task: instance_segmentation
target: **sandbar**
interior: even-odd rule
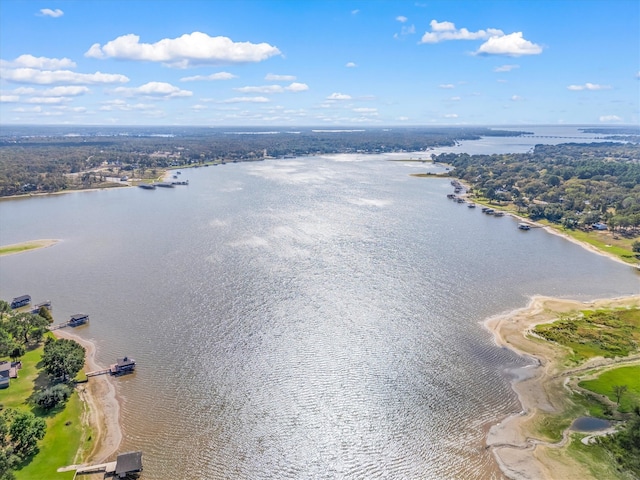
[[[45,248],[52,246],[59,242],[61,240],[53,239],[41,239],[39,240],[26,241],[20,243],[0,246],[0,256],[11,255],[22,253],[38,249]]]

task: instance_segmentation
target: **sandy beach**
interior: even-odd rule
[[[567,398],[565,380],[571,372],[563,372],[559,362],[560,350],[552,344],[528,339],[527,334],[536,325],[554,320],[559,314],[594,308],[610,308],[630,306],[640,306],[640,294],[630,297],[597,300],[587,303],[539,296],[533,297],[527,307],[488,319],[483,325],[493,334],[498,346],[507,347],[522,355],[531,359],[531,365],[513,372],[515,377],[512,384],[522,406],[522,412],[517,412],[490,428],[486,441],[487,448],[491,449],[501,469],[507,477],[517,480],[551,480],[560,478],[581,480],[593,477],[585,466],[549,452],[565,445],[568,439],[566,431],[562,442],[553,444],[532,436],[541,413],[559,412]],[[587,367],[605,366],[614,363],[613,359],[596,358],[586,363]]]
[[[81,398],[86,404],[86,416],[83,420],[92,430],[93,447],[85,458],[76,459],[77,463],[87,464],[92,463],[101,463],[113,455],[119,448],[122,438],[122,433],[119,416],[120,408],[114,385],[109,375],[101,375],[90,378],[89,382],[77,386]],[[54,330],[55,337],[75,340],[86,349],[86,360],[85,367],[86,371],[98,370],[107,367],[95,364],[95,344],[63,329]]]

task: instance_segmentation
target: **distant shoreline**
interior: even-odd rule
[[[516,378],[511,384],[522,406],[522,410],[491,426],[486,438],[486,447],[491,449],[500,468],[508,478],[516,480],[532,479],[551,480],[558,478],[593,478],[586,467],[569,458],[558,459],[557,455],[548,455],[549,449],[562,446],[568,437],[558,444],[552,444],[533,438],[538,414],[560,411],[568,393],[563,383],[570,373],[559,364],[560,356],[558,347],[548,342],[536,342],[526,337],[536,325],[555,320],[559,315],[573,311],[598,308],[611,308],[629,306],[640,306],[640,294],[632,296],[583,302],[534,295],[526,307],[489,318],[482,323],[493,335],[497,345],[508,348],[517,354],[532,359],[532,364],[515,370]],[[593,367],[615,363],[609,359],[596,358],[584,364]]]

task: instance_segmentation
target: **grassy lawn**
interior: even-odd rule
[[[11,246],[0,247],[0,256],[3,255],[20,252],[37,248],[40,246],[36,244],[32,244],[26,243],[28,244],[23,244],[19,245]]]
[[[631,412],[636,405],[640,406],[640,365],[634,366],[625,366],[606,371],[597,378],[592,380],[586,380],[579,383],[581,387],[602,395],[606,395],[611,401],[616,402],[616,397],[613,390],[613,386],[618,385],[627,385],[627,391],[622,395],[619,408],[620,412]]]
[[[40,444],[40,452],[32,458],[30,462],[15,472],[16,480],[36,480],[43,479],[62,480],[73,479],[74,471],[61,473],[55,472],[58,468],[74,463],[75,457],[82,434],[81,416],[83,405],[75,391],[63,409],[56,409],[48,415],[41,415],[46,419],[47,425],[46,435]]]
[[[628,309],[593,311],[584,311],[575,315],[564,317],[550,324],[538,325],[535,329],[536,333],[544,338],[569,348],[572,353],[567,360],[578,363],[597,356],[602,356],[606,358],[623,357],[636,352],[640,343],[640,309],[634,309]]]
[[[9,388],[4,390],[0,391],[0,403],[5,409],[10,408],[18,410],[30,411],[46,421],[47,427],[45,438],[39,443],[39,452],[15,471],[16,480],[40,480],[44,479],[61,480],[72,480],[75,472],[56,473],[57,468],[75,463],[75,457],[82,440],[83,430],[81,423],[83,404],[75,391],[63,408],[56,408],[49,412],[44,412],[39,409],[34,409],[27,401],[37,386],[44,385],[47,381],[45,374],[39,371],[37,367],[42,357],[43,346],[30,350],[21,358],[22,366],[17,379],[11,379]]]

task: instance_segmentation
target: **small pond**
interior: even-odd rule
[[[611,423],[607,420],[591,417],[578,417],[572,424],[571,429],[576,431],[589,432],[601,430],[605,429],[610,427]]]

